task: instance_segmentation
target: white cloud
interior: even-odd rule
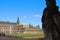
[[[33,17],[36,17],[41,18],[41,15],[38,14],[34,14]]]
[[[25,19],[28,17],[26,16],[22,17]]]

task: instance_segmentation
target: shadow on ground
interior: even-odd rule
[[[39,40],[46,40],[43,38],[39,38]]]

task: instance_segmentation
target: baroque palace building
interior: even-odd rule
[[[19,18],[17,18],[17,22],[8,22],[0,21],[0,32],[2,32],[6,34],[6,35],[9,34],[14,34],[27,33],[40,33],[40,29],[38,24],[38,26],[34,26],[30,24],[20,24],[20,22]]]

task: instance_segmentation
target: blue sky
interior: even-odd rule
[[[42,22],[41,24],[41,18],[43,13],[43,9],[46,7],[45,0],[0,0],[0,21],[5,21],[16,22],[16,21],[19,16],[20,20],[20,23],[23,24],[25,23],[26,24],[39,25],[40,25],[41,28],[42,24],[41,26]],[[60,3],[60,0],[57,0],[57,4],[60,8],[60,4],[59,6]]]

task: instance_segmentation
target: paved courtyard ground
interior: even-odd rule
[[[18,38],[6,37],[0,37],[0,40],[45,40],[42,38]]]

